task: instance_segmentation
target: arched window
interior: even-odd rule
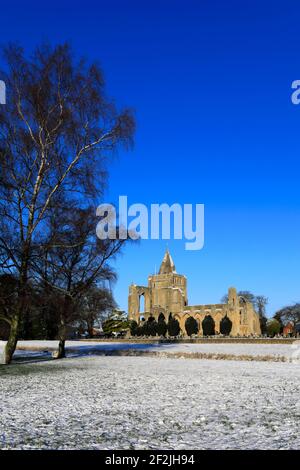
[[[143,313],[144,311],[145,313],[145,301],[144,294],[141,294],[139,297],[139,312]]]

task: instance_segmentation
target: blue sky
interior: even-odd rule
[[[107,82],[107,90],[120,106],[131,106],[136,110],[137,130],[134,149],[128,153],[122,152],[112,163],[107,201],[117,200],[118,195],[128,195],[129,203],[205,203],[205,245],[202,251],[185,251],[183,241],[169,241],[169,247],[178,271],[188,277],[189,304],[217,303],[230,285],[269,297],[268,314],[283,306],[300,300],[299,264],[300,202],[299,188],[300,106],[293,105],[290,101],[292,80],[300,79],[300,34],[299,23],[300,5],[295,1],[176,1],[62,1],[40,2],[29,0],[25,2],[4,2],[0,10],[1,43],[18,40],[28,51],[43,39],[53,42],[70,41],[76,53],[101,62]],[[118,260],[119,280],[114,289],[116,298],[122,308],[127,308],[128,284],[132,281],[143,285],[161,261],[166,245],[165,241],[143,241],[135,246],[129,246]]]

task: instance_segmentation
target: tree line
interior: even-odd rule
[[[157,336],[156,335],[165,337],[167,333],[171,337],[175,337],[179,335],[181,330],[178,320],[170,314],[168,322],[165,321],[164,315],[160,314],[157,322],[154,317],[150,316],[146,321],[139,325],[135,320],[131,321],[129,325],[131,335],[134,336]],[[204,337],[205,336],[210,336],[215,334],[215,323],[211,315],[206,315],[201,324]],[[197,335],[199,332],[199,325],[196,319],[192,317],[188,317],[185,322],[185,329],[188,336]],[[232,327],[232,322],[226,315],[220,323],[220,333],[224,335],[229,335]]]

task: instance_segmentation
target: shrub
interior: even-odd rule
[[[148,332],[150,336],[156,336],[157,332],[158,323],[154,319],[150,321],[150,318],[147,323],[148,323]]]
[[[167,325],[164,319],[160,320],[159,320],[157,324],[157,332],[159,336],[165,336],[167,332]]]
[[[280,332],[281,326],[279,321],[274,318],[272,319],[270,319],[267,323],[267,335],[273,337]]]
[[[185,326],[186,332],[188,336],[192,336],[193,334],[197,334],[199,330],[198,324],[196,320],[192,317],[188,317],[185,323]]]
[[[202,322],[203,335],[206,336],[210,336],[215,334],[215,323],[211,315],[207,315]]]
[[[132,336],[136,336],[137,335],[138,325],[136,321],[134,320],[133,319],[130,323],[130,332]]]
[[[232,327],[232,321],[227,316],[223,317],[220,323],[220,333],[224,335],[229,335],[231,331]]]
[[[177,336],[179,334],[180,330],[179,322],[175,319],[173,318],[172,317],[168,323],[168,332],[170,336]]]
[[[136,336],[142,336],[142,328],[143,327],[139,326],[136,328],[135,335]]]
[[[141,335],[144,336],[149,336],[149,333],[148,322],[145,321],[141,326]]]

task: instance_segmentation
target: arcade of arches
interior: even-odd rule
[[[178,320],[182,334],[187,334],[186,327],[186,322],[189,317],[195,318],[197,324],[198,336],[218,333],[245,336],[253,334],[259,335],[261,333],[259,317],[255,311],[252,304],[243,298],[238,296],[235,288],[231,287],[228,291],[228,302],[225,304],[214,304],[189,306],[187,296],[187,280],[185,276],[177,273],[171,256],[168,249],[165,254],[158,274],[148,276],[148,286],[140,286],[133,284],[129,287],[128,312],[128,316],[130,320],[134,320],[139,324],[143,321],[152,317],[157,321],[163,318],[167,323],[171,316]],[[143,311],[140,310],[143,303]]]

